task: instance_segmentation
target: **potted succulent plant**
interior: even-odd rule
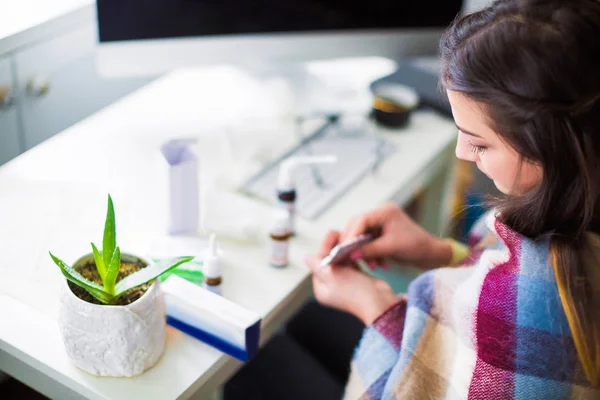
[[[122,253],[116,242],[115,214],[112,200],[109,194],[102,246],[100,250],[92,243],[93,252],[83,256],[71,266],[50,253],[51,257],[66,278],[59,317],[59,324],[68,355],[78,367],[94,375],[107,376],[136,376],[155,364],[163,352],[165,340],[165,306],[158,277],[162,274],[193,259],[193,257],[179,257],[151,264],[138,256]]]

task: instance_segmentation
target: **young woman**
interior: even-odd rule
[[[389,204],[353,219],[343,232],[329,232],[318,255],[306,258],[314,273],[314,291],[320,303],[354,314],[367,325],[354,357],[345,397],[375,399],[600,399],[600,140],[600,0],[499,0],[485,10],[459,18],[442,38],[441,51],[443,65],[441,82],[449,97],[458,131],[456,157],[474,162],[506,196],[474,228],[468,248],[432,236],[411,221],[401,209]],[[318,262],[336,242],[352,237],[373,226],[383,226],[383,235],[354,256],[370,260],[392,257],[427,267],[459,265],[427,271],[412,283],[406,295],[396,296],[385,282],[373,278],[348,265],[317,269]]]
[[[353,359],[344,397],[351,399],[600,399],[600,0],[499,0],[487,9],[457,19],[441,40],[442,86],[447,91],[458,130],[456,157],[474,162],[506,196],[474,227],[467,246],[432,236],[416,224],[397,206],[390,203],[353,219],[342,232],[328,232],[317,255],[307,257],[318,302],[354,315],[366,325]],[[339,375],[348,375],[338,360],[347,360],[356,330],[360,333],[360,323],[330,309],[315,309],[314,303],[288,326],[288,335],[273,339],[226,387],[225,398],[339,399],[343,390]],[[388,284],[363,273],[349,264],[317,268],[318,263],[338,241],[351,238],[372,227],[383,227],[383,235],[352,256],[377,264],[384,256],[430,268],[411,284],[406,295],[395,295]]]

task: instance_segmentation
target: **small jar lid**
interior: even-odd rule
[[[373,93],[375,97],[386,102],[388,102],[398,107],[403,108],[407,111],[416,108],[419,102],[419,95],[414,89],[406,85],[395,83],[382,83],[373,87]]]

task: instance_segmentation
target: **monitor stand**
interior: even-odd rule
[[[348,114],[365,115],[369,112],[372,100],[369,87],[370,83],[379,78],[391,74],[397,67],[397,62],[381,57],[362,57],[328,60],[318,60],[301,63],[251,64],[242,66],[242,70],[254,78],[268,89],[273,90],[275,96],[279,96],[286,99],[292,109],[291,114],[296,117],[306,117],[335,114]]]

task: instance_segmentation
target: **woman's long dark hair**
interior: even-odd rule
[[[598,385],[600,378],[600,235],[600,76],[600,0],[499,0],[484,10],[458,18],[441,40],[442,84],[447,90],[455,90],[484,105],[491,128],[527,161],[542,165],[543,180],[536,188],[525,194],[507,196],[497,204],[500,219],[514,230],[534,239],[549,237],[551,259],[561,300],[584,371],[593,385]]]

